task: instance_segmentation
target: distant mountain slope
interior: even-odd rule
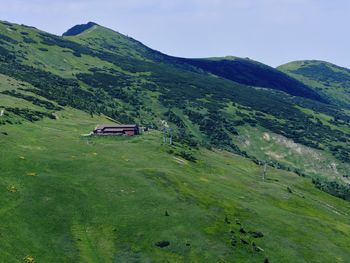
[[[338,66],[327,62],[314,60],[307,60],[303,61],[297,61],[288,63],[284,65],[279,66],[278,69],[284,72],[308,85],[312,87],[317,91],[321,92],[329,96],[332,101],[336,102],[345,107],[350,108],[350,69]]]
[[[86,24],[77,25],[71,28],[64,33],[63,32],[63,36],[72,36],[77,35],[96,25],[98,25],[97,24],[93,22],[89,22]]]
[[[174,64],[188,64],[224,78],[246,85],[269,88],[283,91],[294,96],[298,96],[320,101],[327,102],[319,94],[304,84],[273,68],[258,62],[246,59],[232,57],[203,59],[188,59],[172,57],[149,48],[138,41],[107,28],[100,26],[90,27],[88,22],[85,26],[85,30],[74,36],[66,38],[96,49],[103,49],[121,55],[125,55],[138,58],[145,58],[161,62],[166,62]],[[81,24],[79,27],[83,28]]]
[[[135,58],[143,60],[164,60],[167,56],[146,46],[140,42],[130,37],[113,30],[96,24],[97,23],[89,22],[89,23],[81,25],[76,26],[66,32],[73,30],[77,34],[68,34],[64,33],[63,35],[65,39],[73,41],[93,49],[98,50],[102,50],[106,52],[110,52],[116,55],[122,56],[126,56],[131,58]],[[82,30],[76,31],[75,28],[77,27]]]
[[[195,59],[186,59],[187,63],[189,63],[204,70],[227,79],[243,84],[253,86],[269,88],[283,91],[295,96],[299,96],[321,101],[327,101],[316,92],[309,87],[293,78],[278,70],[258,62],[248,59],[232,57],[225,57],[221,58]]]

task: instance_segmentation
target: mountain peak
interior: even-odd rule
[[[76,25],[71,28],[64,33],[63,32],[63,36],[73,36],[78,35],[89,29],[94,26],[99,24],[93,22],[89,22],[85,24],[82,24]]]

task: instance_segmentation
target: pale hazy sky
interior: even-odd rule
[[[73,25],[92,21],[128,35],[159,51],[172,55],[186,57],[204,57],[232,55],[251,58],[273,66],[279,65],[292,60],[309,59],[317,59],[329,61],[350,68],[350,0],[59,0],[0,0],[1,5],[0,14],[0,19],[34,26],[46,31],[57,34],[61,34]]]

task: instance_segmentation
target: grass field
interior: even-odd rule
[[[198,160],[194,163],[168,153],[171,147],[162,144],[162,135],[155,131],[132,138],[118,137],[84,138],[80,135],[90,132],[97,123],[107,122],[101,117],[92,118],[87,114],[67,108],[57,114],[59,119],[12,125],[1,126],[1,132],[5,131],[8,135],[0,134],[0,165],[1,235],[0,254],[1,262],[23,262],[26,256],[32,256],[36,262],[264,262],[266,257],[271,262],[346,262],[350,256],[348,241],[350,237],[349,215],[350,204],[315,189],[309,181],[294,174],[272,169],[268,170],[267,180],[262,181],[260,168],[247,160],[223,151],[195,150],[194,154]],[[160,241],[169,241],[170,245],[161,249],[154,244]],[[263,232],[264,238],[254,238],[248,231]],[[179,151],[183,146],[175,145],[173,151]]]

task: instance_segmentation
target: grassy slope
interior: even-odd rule
[[[168,153],[171,147],[161,144],[162,135],[155,131],[131,138],[85,138],[80,135],[87,133],[98,123],[109,122],[103,117],[94,117],[77,110],[67,108],[54,113],[59,117],[55,120],[46,119],[33,123],[21,120],[22,125],[0,125],[0,181],[1,219],[0,230],[2,241],[0,245],[0,258],[2,262],[23,262],[23,258],[31,254],[37,262],[212,262],[263,262],[266,257],[272,262],[345,262],[350,255],[347,241],[350,236],[349,218],[350,204],[317,190],[308,180],[286,172],[268,168],[268,180],[261,180],[261,168],[241,157],[223,151],[193,150],[198,160],[195,164]],[[1,101],[24,108],[46,111],[46,109],[33,105],[27,101],[0,94]],[[18,88],[29,85],[1,75],[0,91]],[[240,222],[246,231],[262,231],[265,237],[257,239],[239,232],[239,225],[235,222]],[[169,241],[171,245],[163,249],[156,247],[155,243],[163,240]],[[252,241],[262,248],[264,252],[253,252]],[[179,151],[185,146],[177,144],[172,150]],[[248,241],[250,245],[242,245],[240,238]],[[234,248],[231,244],[233,237],[238,241]],[[287,187],[291,188],[293,193],[287,192]]]
[[[2,201],[0,230],[3,241],[0,246],[0,257],[6,262],[21,262],[26,255],[33,255],[38,262],[111,262],[115,260],[130,262],[136,261],[151,262],[179,261],[198,262],[220,260],[224,262],[262,262],[266,256],[272,262],[345,262],[350,256],[350,251],[347,244],[350,234],[348,215],[350,204],[315,189],[309,181],[290,173],[269,169],[267,181],[261,181],[261,170],[251,162],[226,152],[214,152],[202,149],[196,151],[198,163],[190,163],[167,153],[168,147],[161,144],[161,134],[153,132],[132,138],[101,138],[83,139],[80,134],[88,132],[98,123],[106,121],[75,110],[67,109],[58,113],[59,119],[13,125],[2,126],[0,130],[8,132],[8,136],[0,135],[1,176],[0,183],[0,197]],[[230,245],[232,229],[237,239],[241,237],[252,243],[252,238],[239,232],[235,220],[240,221],[246,230],[262,231],[266,237],[254,241],[266,251],[254,254],[250,245],[239,244],[234,248]],[[170,240],[170,246],[163,249],[155,247],[154,243],[161,240]],[[13,186],[18,190],[14,193],[7,191]],[[226,214],[231,224],[224,223]],[[288,193],[287,186],[292,188],[293,194]],[[171,216],[164,216],[166,209]]]
[[[350,70],[327,62],[314,60],[307,61],[297,61],[288,63],[284,65],[279,66],[278,69],[284,72],[308,85],[316,90],[320,91],[326,94],[334,101],[345,107],[350,108]]]

